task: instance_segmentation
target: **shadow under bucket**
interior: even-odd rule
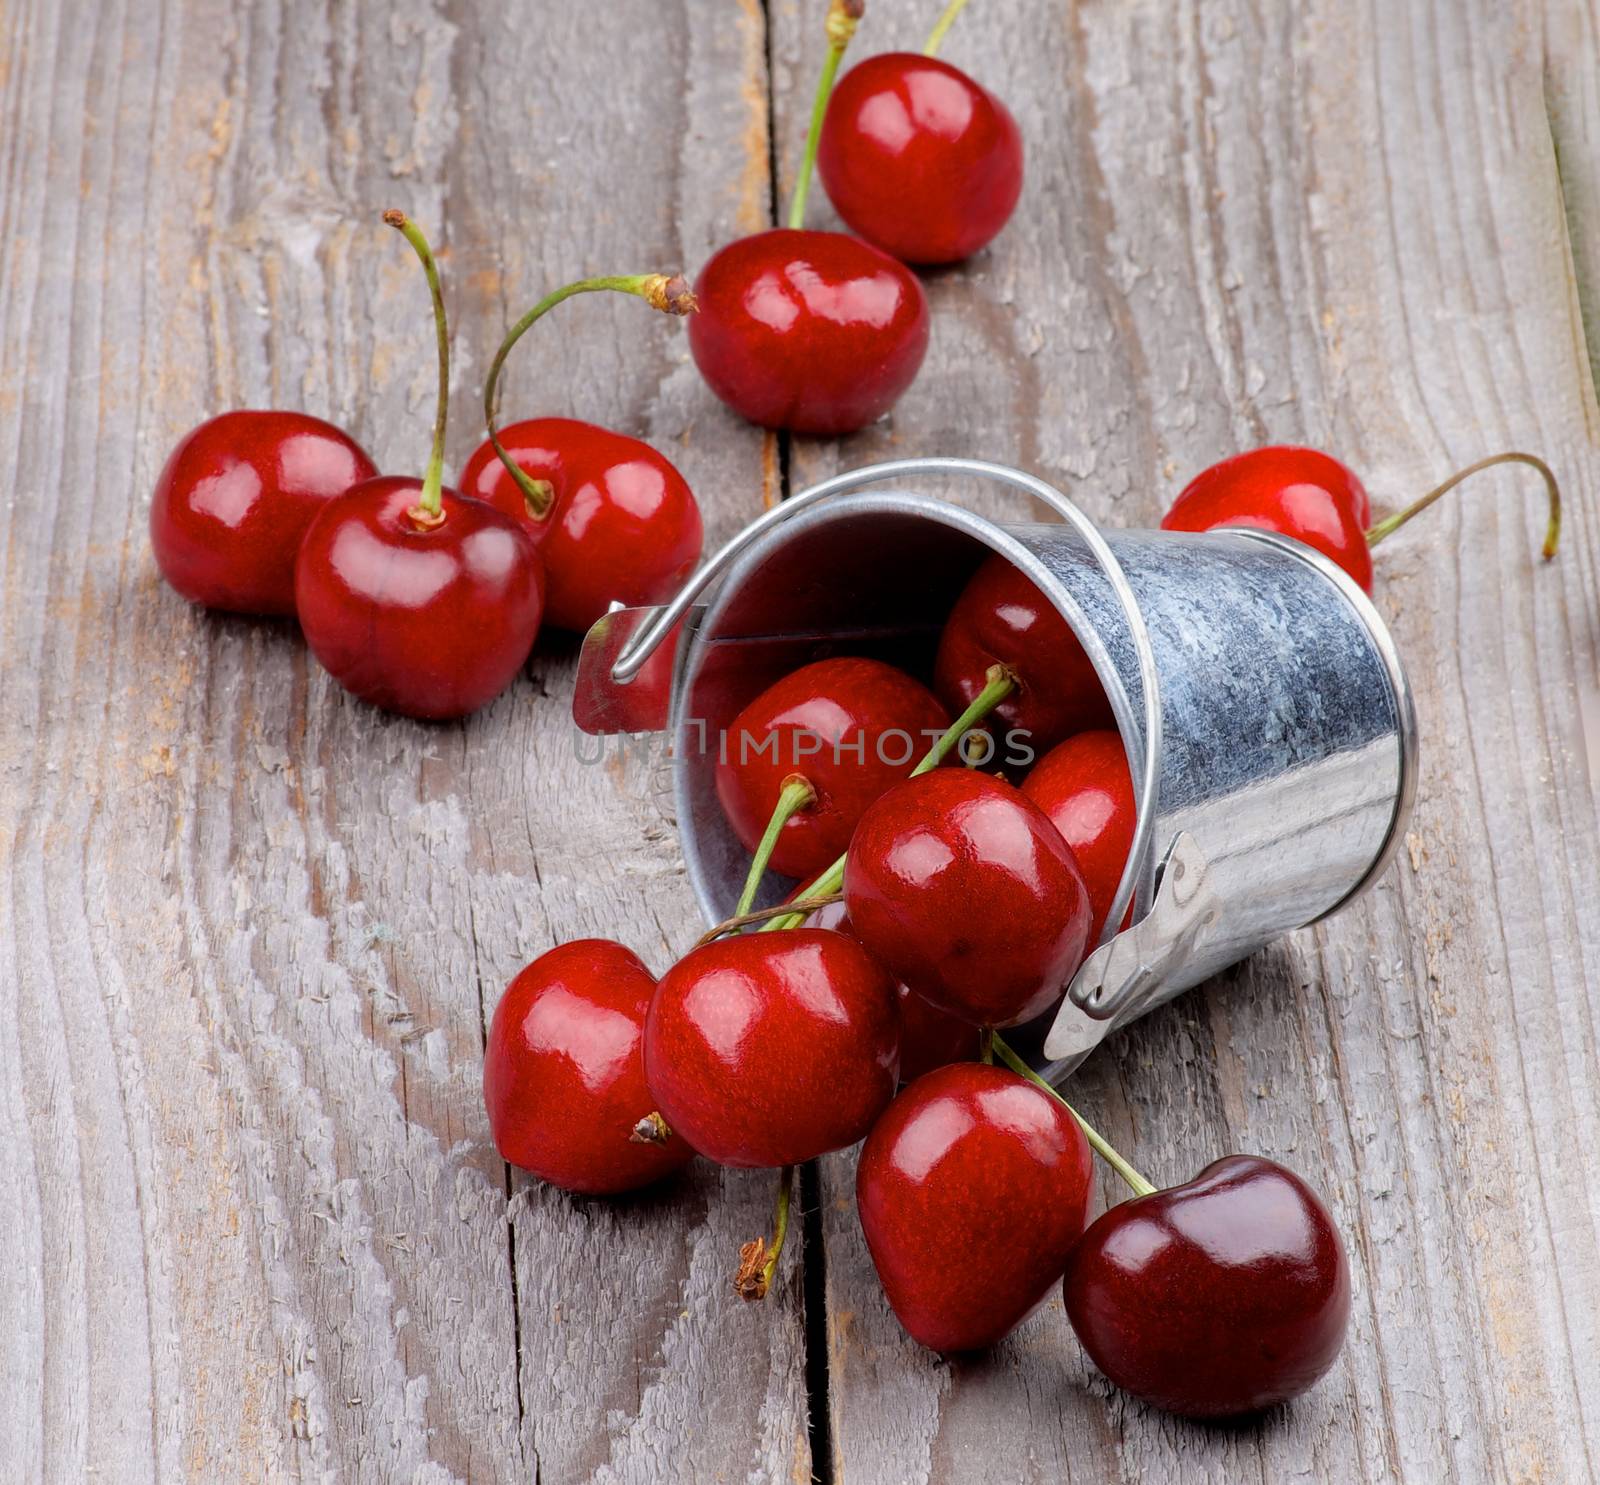
[[[907,460],[838,477],[771,512],[716,557],[669,610],[640,612],[639,621],[687,616],[674,667],[669,721],[678,819],[689,879],[710,924],[732,914],[748,867],[748,853],[725,823],[713,786],[719,742],[741,708],[775,680],[806,663],[833,655],[870,655],[928,677],[944,620],[971,574],[993,552],[1010,559],[1052,600],[1083,643],[1109,696],[1141,802],[1141,824],[1111,923],[1131,898],[1136,922],[1100,946],[1075,976],[1060,1009],[1021,1039],[1038,1061],[1039,1034],[1053,1075],[1069,1072],[1106,1033],[1289,932],[1336,911],[1384,871],[1403,832],[1415,780],[1416,726],[1403,670],[1386,629],[1367,597],[1336,565],[1297,542],[1243,529],[1197,533],[1097,530],[1058,493],[1015,471],[966,460]],[[967,475],[1022,486],[1059,509],[1069,523],[1001,525],[948,502],[901,490],[841,493],[856,484],[921,476]],[[649,647],[637,621],[612,634],[606,659],[631,635],[619,672]],[[780,902],[797,884],[775,876],[764,883],[763,904]],[[723,566],[728,570],[703,611],[688,605]]]

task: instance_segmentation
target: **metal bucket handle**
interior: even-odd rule
[[[1064,494],[1039,478],[1000,464],[953,457],[921,457],[884,462],[841,473],[798,493],[761,516],[724,544],[655,618],[640,630],[615,659],[609,674],[619,686],[631,681],[704,590],[736,558],[770,530],[829,496],[907,476],[962,476],[993,481],[1026,492],[1055,510],[1082,538],[1106,578],[1123,611],[1138,660],[1143,711],[1143,770],[1137,797],[1136,828],[1121,880],[1106,914],[1101,943],[1114,937],[1138,886],[1151,853],[1162,748],[1162,707],[1154,655],[1139,604],[1122,568],[1092,521]],[[1121,679],[1113,669],[1101,677],[1114,688],[1122,715],[1134,715]]]

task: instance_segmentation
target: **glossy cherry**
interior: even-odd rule
[[[1022,136],[1007,107],[963,71],[933,56],[888,52],[868,58],[851,69],[834,88],[820,139],[817,168],[831,201],[847,225],[870,242],[908,264],[957,263],[985,246],[1007,224],[1021,193],[1024,173]]]
[[[811,663],[774,682],[741,710],[722,736],[715,776],[717,794],[732,829],[748,850],[757,850],[787,779],[798,775],[810,784],[814,798],[787,818],[770,857],[771,868],[792,878],[816,875],[842,853],[867,806],[912,769],[949,725],[951,718],[931,692],[907,673],[873,658],[841,657]]]
[[[1030,579],[1004,557],[995,554],[979,567],[955,602],[942,632],[935,663],[934,688],[946,705],[958,711],[982,691],[989,667],[1000,662],[1015,674],[1019,688],[997,707],[991,729],[1004,740],[995,748],[998,761],[1020,758],[1032,762],[1072,733],[1111,725],[1111,708],[1091,661],[1065,619]]]
[[[954,1063],[976,1061],[981,1053],[983,1031],[971,1022],[942,1009],[899,983],[897,987],[901,1026],[899,1080],[905,1086],[929,1071]],[[809,915],[810,925],[854,936],[845,903],[833,902]]]
[[[547,620],[563,628],[586,631],[616,604],[626,607],[655,603],[672,595],[699,559],[703,534],[700,510],[686,482],[668,459],[641,441],[571,418],[542,418],[516,423],[502,433],[497,424],[497,388],[507,357],[524,334],[556,306],[581,293],[618,292],[639,298],[660,312],[680,316],[694,312],[695,300],[681,276],[655,273],[590,277],[550,291],[511,326],[491,362],[485,381],[484,408],[488,437],[469,460],[462,477],[462,488],[518,519],[538,545],[548,576]]]
[[[1137,824],[1137,803],[1123,739],[1115,730],[1093,730],[1075,735],[1057,746],[1036,763],[1021,785],[1023,793],[1046,814],[1073,852],[1089,894],[1092,916],[1088,943],[1097,944],[1126,864]]]
[[[884,415],[917,376],[929,342],[927,299],[918,280],[900,263],[863,241],[843,234],[783,228],[736,240],[709,259],[694,286],[700,309],[689,325],[689,342],[695,362],[713,392],[740,415],[762,426],[831,437],[856,431]]]
[[[1350,1274],[1343,1245],[1323,1204],[1299,1176],[1264,1158],[1233,1156],[1214,1162],[1188,1183],[1129,1200],[1107,1211],[1090,1227],[1072,1254],[1063,1283],[1067,1313],[1089,1356],[1108,1378],[1136,1396],[1168,1411],[1208,1419],[1273,1407],[1306,1391],[1333,1366],[1346,1332],[1350,1309]]]
[[[421,529],[413,519],[423,482],[410,478],[381,477],[358,486],[326,508],[309,529],[298,560],[297,601],[302,628],[317,659],[347,690],[373,705],[419,719],[440,720],[466,715],[497,697],[521,670],[539,630],[544,580],[537,553],[516,523],[495,509],[445,488],[441,490],[441,525]]]
[[[294,575],[296,555],[308,526],[325,504],[378,472],[371,459],[347,433],[332,424],[299,412],[249,410],[224,413],[195,427],[174,448],[157,480],[150,510],[150,543],[159,569],[172,587],[190,601],[218,609],[262,615],[287,615],[295,612]]]
[[[1463,482],[1484,470],[1507,464],[1524,464],[1538,472],[1546,487],[1550,511],[1541,554],[1547,562],[1556,554],[1561,529],[1561,496],[1557,479],[1545,460],[1526,452],[1509,451],[1485,457],[1459,470],[1402,509],[1369,526],[1372,506],[1363,485],[1346,466],[1326,454],[1307,448],[1269,446],[1226,459],[1202,472],[1180,495],[1161,523],[1165,529],[1199,531],[1226,525],[1252,527],[1291,536],[1321,551],[1342,567],[1366,592],[1372,589],[1371,550]]]
[[[864,1144],[857,1172],[857,1205],[864,1236],[889,1302],[908,1333],[921,1344],[943,1353],[973,1350],[995,1344],[1024,1320],[1054,1287],[1084,1227],[1093,1173],[1089,1147],[1071,1113],[1016,1073],[979,1062],[930,1071],[906,1088],[877,1123]]]
[[[938,769],[894,786],[865,812],[851,841],[844,872],[844,893],[854,932],[875,958],[913,990],[939,1006],[980,1025],[1006,1027],[1031,1019],[1053,1006],[1084,957],[1091,914],[1088,894],[1072,852],[1040,809],[1004,780],[972,770]]]
[[[688,327],[692,354],[709,387],[729,406],[758,425],[831,437],[856,431],[885,414],[914,379],[926,353],[930,333],[926,297],[918,280],[900,262],[860,239],[840,233],[803,230],[805,205],[823,118],[840,60],[861,16],[862,0],[832,0],[827,17],[828,53],[814,101],[812,124],[786,227],[739,239],[719,250],[704,267],[694,287],[700,310]]]
[[[1354,474],[1338,461],[1313,449],[1271,446],[1223,460],[1203,471],[1183,490],[1161,520],[1162,529],[1199,532],[1222,526],[1239,526],[1275,532],[1303,542],[1335,561],[1368,593],[1372,588],[1372,563],[1366,527],[1370,517],[1370,500]]]
[[[804,928],[719,939],[695,949],[662,977],[645,1021],[645,1072],[659,1110],[673,1132],[719,1165],[773,1167],[797,1164],[861,1140],[893,1096],[898,1066],[899,1022],[893,982],[855,940],[827,930]]]
[[[503,1159],[569,1191],[610,1195],[650,1184],[681,1168],[693,1155],[686,1142],[675,1136],[648,1143],[631,1139],[635,1126],[656,1107],[645,1078],[642,1045],[644,1019],[657,982],[633,952],[610,940],[588,939],[561,944],[530,963],[512,980],[495,1011],[484,1056],[484,1094],[493,1140]]]
[[[390,212],[384,219],[404,233],[423,263],[432,292],[440,363],[440,386],[432,455],[425,479],[383,477],[366,481],[324,506],[307,531],[296,562],[296,606],[308,643],[319,660],[347,689],[372,704],[413,717],[436,720],[463,716],[496,697],[520,670],[537,635],[543,608],[544,577],[534,544],[517,520],[484,503],[441,486],[448,380],[448,341],[436,268],[425,238],[400,212]]]
[[[533,509],[487,440],[474,452],[461,473],[460,489],[518,518],[538,548],[547,574],[546,622],[564,629],[585,631],[616,603],[629,607],[660,602],[672,596],[699,561],[704,533],[699,508],[687,482],[665,456],[641,441],[576,419],[549,417],[515,422],[499,432],[503,446],[525,475],[549,488],[553,503],[543,514]]]

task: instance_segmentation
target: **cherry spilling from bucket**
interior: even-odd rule
[[[905,777],[952,720],[943,705],[924,685],[898,668],[870,658],[843,657],[814,662],[777,680],[739,711],[727,731],[716,769],[716,793],[730,825],[747,850],[758,853],[757,873],[767,867],[794,879],[819,873],[844,852],[863,813],[891,784]],[[777,836],[765,856],[759,848],[788,788],[789,802]]]
[[[656,989],[656,981],[632,950],[609,940],[586,939],[561,944],[529,964],[511,981],[494,1012],[485,1052],[484,1094],[493,1140],[506,1160],[565,1190],[585,1194],[616,1194],[651,1184],[680,1169],[694,1154],[686,1141],[666,1133],[651,1139],[632,1139],[637,1127],[656,1107],[644,1073],[643,1042],[645,1016]]]
[[[1077,732],[1111,725],[1111,707],[1088,655],[1059,610],[1020,569],[998,554],[985,560],[962,590],[943,628],[934,667],[934,686],[944,703],[955,709],[967,706],[984,690],[991,667],[1002,664],[1016,680],[1015,690],[996,707],[992,731],[1013,733],[1034,757]],[[1005,757],[1011,750],[997,746],[996,752]]]

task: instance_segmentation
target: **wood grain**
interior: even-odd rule
[[[664,1454],[701,1479],[808,1473],[800,1283],[786,1284],[759,1318],[728,1303],[736,1246],[768,1220],[766,1184],[701,1169],[667,1197],[631,1204],[573,1202],[507,1172],[489,1144],[478,1085],[484,1018],[516,966],[561,937],[615,933],[659,965],[695,931],[674,836],[646,760],[584,765],[570,739],[571,644],[543,644],[529,678],[464,726],[428,728],[374,715],[328,682],[290,628],[200,615],[160,584],[144,537],[147,492],[181,430],[219,407],[279,403],[340,418],[393,470],[424,458],[433,374],[425,294],[414,264],[376,215],[396,203],[427,225],[442,253],[456,344],[453,468],[479,439],[478,378],[509,316],[551,285],[582,273],[689,265],[768,207],[764,17],[754,2],[697,31],[686,6],[635,2],[539,17],[475,7],[197,4],[9,7],[4,16],[4,389],[6,703],[0,729],[1,908],[4,1331],[3,1476],[19,1479],[655,1480]],[[619,299],[575,305],[512,364],[506,409],[575,412],[660,440],[702,492],[714,538],[760,509],[767,439],[707,411],[679,328]]]
[[[1010,229],[966,269],[930,277],[936,331],[927,369],[890,419],[841,445],[795,442],[794,484],[888,453],[970,453],[1038,468],[1107,522],[1152,522],[1183,481],[1217,456],[1269,440],[1309,442],[1341,451],[1387,507],[1487,450],[1518,445],[1545,451],[1566,479],[1569,515],[1560,561],[1539,567],[1537,487],[1495,477],[1381,551],[1378,593],[1411,669],[1424,736],[1420,797],[1402,863],[1361,903],[1158,1012],[1109,1044],[1075,1080],[1079,1100],[1154,1179],[1173,1180],[1236,1148],[1284,1159],[1328,1195],[1356,1262],[1356,1321],[1339,1369],[1312,1396],[1253,1427],[1220,1432],[1174,1422],[1108,1391],[1080,1354],[1056,1301],[989,1359],[942,1363],[907,1342],[878,1292],[853,1213],[853,1161],[827,1161],[823,1176],[834,1474],[839,1480],[1281,1480],[1589,1480],[1600,1457],[1600,1391],[1594,1366],[1600,1269],[1595,1178],[1596,871],[1596,408],[1579,304],[1597,264],[1595,18],[1584,6],[1223,4],[972,7],[946,41],[944,56],[1004,91],[1030,144],[1029,185]],[[822,0],[774,6],[779,159],[797,154]],[[921,44],[928,6],[877,0],[856,42],[862,52]]]
[[[831,470],[895,454],[945,451],[1013,461],[1057,479],[1100,520],[1151,522],[1190,472],[1262,440],[1305,440],[1343,453],[1386,507],[1489,449],[1520,444],[1550,456],[1569,493],[1561,558],[1537,565],[1538,490],[1499,473],[1381,550],[1378,597],[1409,663],[1425,738],[1418,806],[1400,862],[1366,899],[1121,1033],[1079,1073],[1075,1096],[1152,1178],[1175,1180],[1233,1148],[1285,1159],[1327,1194],[1356,1264],[1356,1322],[1339,1368],[1307,1400],[1251,1426],[1218,1431],[1177,1423],[1114,1394],[1084,1361],[1054,1302],[988,1359],[940,1362],[907,1342],[879,1294],[853,1213],[851,1156],[824,1162],[812,1234],[759,1314],[734,1305],[727,1260],[766,1220],[771,1181],[701,1169],[640,1202],[575,1202],[505,1170],[487,1139],[478,1076],[484,1021],[511,972],[558,938],[615,934],[660,966],[697,931],[657,767],[642,756],[585,764],[567,726],[572,646],[543,641],[526,680],[466,725],[431,729],[371,714],[327,681],[290,627],[198,614],[160,584],[144,537],[148,491],[172,441],[210,411],[272,402],[334,416],[396,471],[421,462],[433,387],[426,296],[378,210],[403,205],[440,247],[455,330],[453,468],[476,442],[479,376],[505,322],[547,287],[579,274],[696,265],[729,236],[770,222],[769,114],[787,194],[818,60],[823,0],[522,5],[0,1],[0,1206],[0,1479],[23,1481],[853,1481],[1582,1481],[1600,1475],[1600,917],[1600,536],[1596,530],[1600,292],[1600,16],[1591,0],[1408,0],[1401,5],[983,0],[951,32],[944,55],[1004,92],[1030,142],[1029,186],[1012,227],[972,264],[927,276],[935,333],[927,368],[890,419],[844,442],[784,441],[741,425],[697,381],[680,329],[619,298],[577,300],[527,341],[508,372],[506,411],[585,415],[659,442],[697,486],[715,541],[772,501]],[[921,44],[928,0],[873,0],[857,52]],[[826,1448],[812,1459],[808,1388]]]

